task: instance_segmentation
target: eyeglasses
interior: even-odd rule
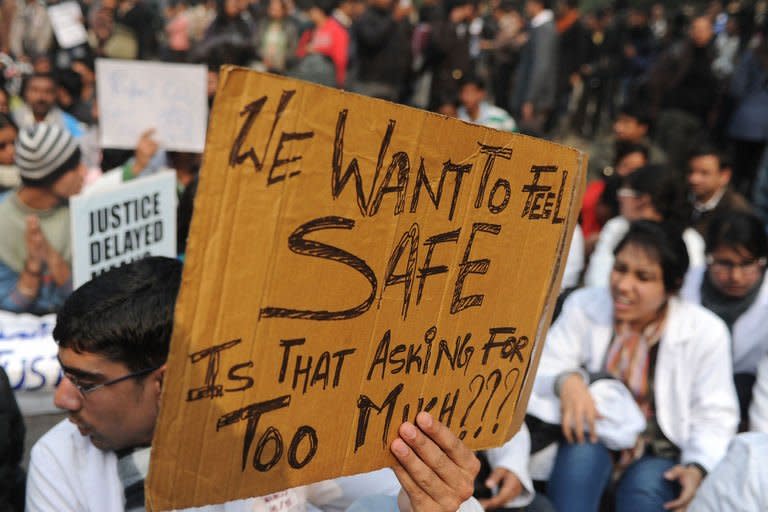
[[[729,274],[738,268],[741,271],[746,274],[755,274],[762,270],[766,265],[766,258],[753,259],[742,262],[736,262],[725,260],[717,260],[710,256],[707,259],[707,263],[711,270],[715,272],[724,274],[727,273]]]
[[[113,385],[126,380],[146,375],[160,368],[161,366],[150,368],[148,368],[114,379],[99,384],[81,383],[78,378],[68,372],[64,371],[63,375],[76,387],[83,397],[99,389]]]

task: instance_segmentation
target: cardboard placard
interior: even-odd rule
[[[151,176],[139,178],[116,186],[78,195],[70,200],[72,248],[72,264],[73,284],[74,289],[107,270],[149,255],[175,257],[177,249],[176,240],[176,177],[174,172],[164,171]]]
[[[167,150],[202,153],[204,147],[208,113],[207,92],[207,69],[204,65],[178,64],[110,59],[96,59],[96,72],[100,125],[100,143],[102,148],[134,149],[142,133],[149,129],[155,129],[154,138]]]
[[[555,299],[585,181],[586,157],[577,150],[303,82],[235,68],[224,68],[217,94],[196,203],[180,295],[176,304],[173,336],[158,425],[155,432],[147,494],[148,510],[164,510],[224,502],[390,465],[389,445],[400,423],[428,409],[475,449],[501,444],[519,429]]]
[[[73,0],[49,6],[47,10],[49,17],[57,42],[61,48],[68,49],[84,44],[88,42],[87,33],[83,24],[83,15],[79,4]]]

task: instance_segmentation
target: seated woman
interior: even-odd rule
[[[707,266],[690,272],[681,294],[684,299],[701,304],[719,316],[729,328],[732,338],[733,371],[741,412],[741,430],[746,430],[748,413],[758,363],[768,351],[768,325],[765,321],[765,312],[768,307],[768,287],[764,278],[768,248],[768,241],[761,221],[751,213],[730,212],[712,220],[706,240]]]
[[[688,254],[691,269],[703,266],[705,262],[703,238],[692,228],[687,227],[690,216],[683,183],[679,177],[665,168],[655,165],[649,165],[637,169],[626,177],[617,193],[621,215],[608,221],[603,228],[591,257],[584,279],[585,286],[607,286],[614,259],[614,249],[626,233],[630,222],[640,220],[669,223],[685,228],[683,238]]]
[[[692,499],[702,479],[721,459],[738,424],[738,406],[730,369],[730,342],[726,325],[716,315],[698,305],[684,302],[676,298],[688,266],[687,251],[678,231],[649,221],[634,222],[615,249],[615,261],[610,274],[610,289],[600,288],[585,289],[572,293],[546,339],[534,387],[535,397],[555,410],[560,409],[562,430],[566,441],[560,443],[548,485],[548,495],[557,510],[596,511],[613,473],[615,463],[620,455],[625,468],[614,493],[616,511],[638,511],[683,508]],[[602,442],[597,442],[595,401],[589,390],[590,379],[612,377],[626,385],[646,418],[647,428],[638,438],[634,449],[620,454],[609,450]]]

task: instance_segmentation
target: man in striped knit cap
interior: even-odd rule
[[[15,160],[21,176],[22,186],[7,196],[0,204],[0,309],[39,314],[55,312],[71,291],[71,257],[68,198],[78,193],[82,187],[85,173],[78,144],[69,133],[56,126],[41,123],[20,131],[17,139]]]

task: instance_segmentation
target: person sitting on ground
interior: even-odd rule
[[[60,309],[53,335],[59,346],[58,353],[64,376],[55,394],[54,403],[69,413],[69,419],[58,424],[37,442],[31,452],[26,503],[28,512],[144,510],[143,482],[157,418],[173,323],[173,308],[181,280],[181,262],[171,258],[149,257],[106,272],[78,288]],[[481,506],[471,497],[474,479],[479,469],[478,459],[448,429],[425,412],[421,412],[414,423],[403,423],[398,430],[398,436],[391,444],[391,450],[397,461],[393,469],[403,487],[400,501],[403,505],[409,497],[412,511],[479,511]],[[272,505],[269,497],[236,501],[220,506],[205,507],[206,511],[268,511]],[[306,487],[287,491],[295,505],[282,510],[304,511]],[[357,483],[345,486],[364,497],[371,484],[370,473]]]
[[[696,147],[691,154],[688,161],[688,174],[687,179],[690,192],[689,196],[692,203],[692,225],[703,237],[707,234],[709,224],[714,218],[728,211],[749,211],[751,208],[748,201],[730,186],[732,173],[730,163],[714,146],[703,144]]]
[[[752,214],[741,212],[729,212],[714,219],[710,225],[706,240],[707,266],[691,272],[681,295],[684,299],[701,304],[719,316],[729,328],[732,338],[733,372],[741,410],[741,430],[746,430],[749,410],[758,362],[768,353],[768,325],[765,321],[765,312],[768,307],[768,287],[764,278],[768,251],[768,240],[761,221]]]
[[[459,93],[460,105],[458,109],[458,118],[464,121],[473,123],[503,131],[512,132],[517,131],[517,126],[511,115],[504,110],[487,102],[485,82],[478,76],[470,74],[461,79]]]
[[[704,477],[722,458],[738,424],[738,404],[731,374],[730,340],[725,322],[703,307],[677,299],[689,263],[686,248],[678,231],[650,221],[635,221],[615,249],[615,262],[610,274],[610,288],[579,289],[566,300],[563,310],[547,336],[534,386],[534,397],[553,411],[559,411],[564,442],[560,442],[546,492],[557,510],[597,512],[601,497],[611,481],[615,461],[621,459],[620,474],[612,497],[616,511],[655,511],[665,509],[684,510]],[[626,386],[645,417],[646,427],[631,450],[612,452],[599,438],[598,414],[590,383],[603,378],[617,379]]]
[[[683,230],[683,238],[687,247],[691,269],[705,265],[703,238],[694,230],[686,227],[689,217],[683,184],[677,176],[660,166],[649,165],[639,168],[627,176],[617,194],[619,201],[621,215],[608,221],[603,228],[591,257],[585,276],[585,285],[590,286],[606,286],[614,260],[613,252],[618,242],[626,233],[630,222],[638,220],[648,220],[658,222],[671,223]]]
[[[85,168],[80,159],[80,150],[74,138],[58,127],[41,123],[20,132],[16,145],[16,163],[20,171],[22,186],[0,204],[0,309],[41,314],[55,312],[72,290],[71,269],[70,215],[66,200],[81,191],[85,175]]]

